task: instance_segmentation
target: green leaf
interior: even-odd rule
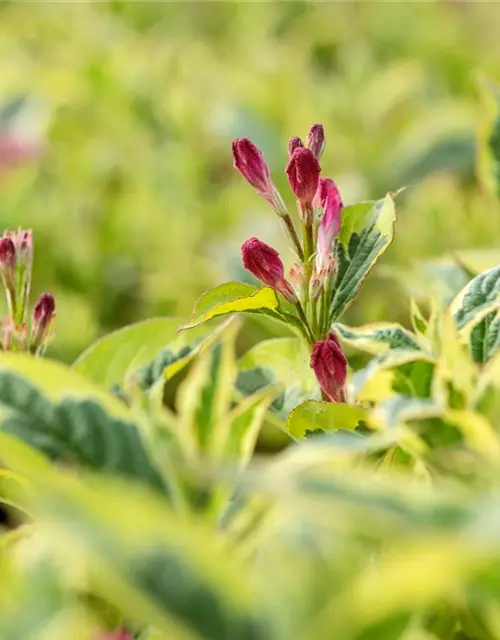
[[[258,288],[254,286],[238,282],[230,282],[218,286],[204,293],[197,302],[193,311],[190,322],[181,329],[190,329],[217,317],[235,313],[258,313],[267,315],[286,322],[285,318],[279,313],[279,302],[276,292],[270,287]]]
[[[225,451],[226,456],[231,459],[235,459],[241,465],[247,464],[250,460],[254,450],[260,430],[265,419],[268,408],[277,392],[272,388],[267,388],[249,397],[244,399],[231,413],[229,417],[230,421],[229,436]]]
[[[250,395],[268,386],[276,386],[280,393],[271,406],[271,411],[281,418],[286,419],[291,411],[302,402],[309,399],[321,399],[320,391],[315,377],[309,365],[310,355],[309,350],[302,340],[295,338],[279,338],[261,342],[250,349],[240,360],[238,364],[239,373],[237,381],[237,388],[244,395]]]
[[[190,374],[179,388],[177,406],[181,429],[185,444],[193,452],[209,455],[220,454],[224,449],[229,437],[229,414],[237,372],[235,356],[235,339],[241,323],[233,323],[214,346],[200,355],[197,359]]]
[[[459,331],[463,331],[474,327],[486,316],[492,311],[500,307],[500,265],[482,273],[469,282],[469,284],[460,292],[452,303],[450,309],[454,316]]]
[[[118,401],[64,365],[47,360],[41,360],[18,354],[1,354],[0,359],[0,431],[12,434],[36,448],[55,460],[105,472],[139,479],[162,491],[166,490],[165,481],[153,462],[131,412]]]
[[[497,352],[500,347],[500,316],[498,311],[492,311],[477,325],[472,330],[469,337],[470,352],[472,357],[475,362],[482,363],[489,361],[492,356]]]
[[[73,367],[76,371],[108,389],[116,387],[126,387],[130,381],[137,381],[143,389],[149,389],[164,377],[170,378],[187,364],[202,349],[215,340],[220,329],[215,330],[204,327],[200,327],[188,334],[178,333],[180,321],[174,318],[155,318],[131,325],[107,335],[95,343],[78,358]]]
[[[33,500],[40,518],[39,526],[49,545],[67,571],[85,567],[86,581],[92,591],[117,607],[130,619],[170,633],[169,637],[185,637],[184,632],[190,631],[199,637],[215,640],[266,640],[271,637],[270,628],[246,572],[232,556],[228,545],[223,544],[202,519],[177,514],[169,510],[165,504],[140,487],[96,478],[84,484],[77,478],[52,469],[41,475],[25,463],[21,445],[3,438],[2,445],[7,464],[13,469],[27,476],[33,488]],[[179,625],[180,635],[172,629],[172,624]]]
[[[458,329],[462,337],[468,337],[470,353],[474,361],[480,363],[487,362],[499,347],[499,325],[498,312],[500,308],[500,265],[475,277],[459,294],[452,303],[451,308]]]
[[[394,349],[417,350],[421,349],[415,337],[407,330],[400,325],[395,323],[382,323],[370,324],[359,327],[350,327],[338,323],[333,325],[333,329],[338,332],[343,341],[354,347],[372,354],[377,355]]]
[[[305,438],[309,433],[341,430],[351,430],[356,428],[365,415],[364,409],[353,405],[329,403],[325,402],[311,400],[303,403],[294,409],[289,416],[286,427],[288,432],[297,439]]]
[[[330,318],[331,322],[335,321],[349,306],[360,289],[365,278],[380,256],[387,248],[392,241],[394,225],[396,218],[394,202],[391,195],[387,195],[383,200],[365,202],[347,207],[343,210],[342,228],[337,242],[338,272],[336,288],[330,310]]]

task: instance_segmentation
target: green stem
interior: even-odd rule
[[[313,345],[315,342],[315,338],[310,326],[307,318],[301,303],[298,300],[295,305],[299,318],[304,326],[306,330],[310,344]]]
[[[300,261],[304,261],[304,253],[298,236],[294,225],[290,215],[288,213],[282,217],[283,221],[286,227],[292,241],[294,245],[295,249]]]
[[[317,307],[318,303],[318,299],[313,297],[312,299],[311,297],[311,309],[312,327],[312,331],[315,337],[321,337],[319,336],[318,335],[318,309]]]

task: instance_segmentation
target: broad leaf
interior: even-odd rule
[[[290,415],[287,422],[287,429],[290,434],[298,439],[306,438],[308,434],[340,430],[351,430],[356,428],[365,415],[364,409],[353,405],[329,403],[325,402],[311,400],[303,403],[293,410]]]
[[[258,288],[252,285],[236,282],[230,282],[218,286],[208,291],[201,296],[196,304],[189,324],[185,325],[182,329],[189,329],[197,326],[214,318],[235,313],[258,313],[271,316],[275,319],[286,321],[279,311],[279,302],[276,292],[270,287]]]
[[[499,327],[498,312],[500,308],[500,265],[475,277],[459,294],[450,306],[458,328],[462,336],[468,338],[471,355],[475,362],[484,363],[495,353],[499,345]]]
[[[320,391],[315,377],[309,365],[310,353],[303,341],[296,338],[279,338],[261,342],[250,349],[240,360],[238,364],[239,372],[237,383],[238,390],[245,395],[250,395],[261,389],[274,384],[280,392],[278,396],[271,406],[271,410],[281,418],[286,419],[292,409],[304,401],[310,399],[321,399]]]
[[[235,356],[235,342],[240,323],[233,323],[231,327],[211,349],[206,351],[197,359],[191,372],[179,389],[177,405],[181,433],[179,434],[188,450],[193,454],[214,455],[222,452],[229,436],[229,413],[237,371]]]
[[[337,323],[332,327],[338,333],[344,342],[354,347],[372,354],[376,355],[387,352],[389,350],[401,349],[408,350],[421,350],[415,336],[398,324],[392,323],[379,323],[366,325],[359,327],[349,327],[345,325]]]
[[[412,350],[390,350],[373,358],[366,367],[356,372],[349,381],[348,394],[351,401],[374,401],[378,402],[390,398],[394,393],[398,393],[419,398],[429,397],[435,366],[435,359],[422,351]]]
[[[155,318],[131,325],[107,335],[95,343],[81,355],[73,365],[75,370],[108,389],[116,387],[127,387],[128,381],[136,381],[143,389],[149,389],[164,377],[169,378],[181,369],[204,347],[216,338],[218,331],[204,327],[199,327],[188,334],[178,333],[180,321],[174,318]]]
[[[338,274],[335,293],[330,310],[330,321],[334,322],[348,307],[360,289],[364,280],[375,263],[392,241],[394,224],[396,219],[394,201],[390,194],[383,199],[376,201],[370,201],[347,207],[342,212],[342,228],[337,242]]]
[[[83,377],[63,365],[47,360],[41,360],[18,354],[1,354],[0,359],[0,431],[12,434],[30,444],[55,460],[119,475],[137,478],[162,491],[166,490],[165,481],[153,462],[139,429],[135,423],[133,416],[122,404]]]
[[[469,330],[476,325],[487,315],[492,311],[500,308],[500,265],[482,273],[469,282],[469,284],[460,292],[452,303],[450,309],[454,316],[457,326],[460,331]]]
[[[164,503],[140,488],[96,478],[85,485],[76,477],[50,470],[40,474],[24,461],[21,444],[4,439],[2,445],[8,466],[28,477],[33,487],[33,502],[40,517],[40,532],[68,571],[85,567],[86,580],[93,592],[115,605],[130,619],[151,625],[177,638],[190,631],[196,636],[214,640],[262,640],[270,638],[270,629],[246,573],[203,520],[180,516],[169,510]],[[180,635],[171,627],[179,624]]]

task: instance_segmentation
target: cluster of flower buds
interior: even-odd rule
[[[233,155],[234,165],[247,181],[271,206],[284,222],[298,260],[290,270],[288,281],[284,276],[284,266],[277,251],[257,238],[251,238],[242,245],[243,266],[263,283],[275,290],[294,306],[304,333],[311,347],[311,366],[317,378],[325,400],[344,403],[347,363],[339,343],[329,327],[329,311],[336,279],[336,239],[340,231],[343,205],[338,188],[332,179],[320,177],[321,171],[320,160],[325,147],[325,138],[323,126],[318,124],[310,128],[305,145],[300,137],[291,137],[288,146],[288,161],[285,171],[291,188],[296,197],[302,231],[302,240],[279,192],[272,180],[270,170],[264,159],[262,152],[247,137],[233,141]]]
[[[8,313],[2,322],[0,347],[6,351],[28,351],[37,355],[42,354],[51,338],[53,321],[55,316],[55,301],[53,296],[49,293],[42,294],[33,309],[30,328],[28,325],[29,299],[30,294],[33,262],[33,239],[31,231],[20,229],[16,231],[5,231],[0,240],[0,272],[6,295]]]

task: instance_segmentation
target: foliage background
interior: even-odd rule
[[[29,97],[22,126],[43,141],[44,152],[38,161],[1,176],[0,225],[33,227],[36,241],[36,291],[53,290],[58,302],[58,336],[51,353],[69,361],[98,336],[118,326],[154,315],[177,315],[186,319],[198,294],[219,280],[242,278],[238,246],[251,234],[281,248],[290,263],[279,222],[231,167],[230,142],[236,136],[247,135],[263,148],[276,180],[285,193],[286,140],[292,135],[305,134],[310,123],[323,122],[329,139],[322,170],[336,179],[347,203],[407,185],[412,187],[400,198],[397,238],[345,321],[354,324],[377,320],[407,320],[407,307],[397,277],[420,261],[465,248],[497,246],[500,235],[499,208],[477,180],[475,141],[482,114],[476,74],[497,75],[500,61],[500,7],[495,3],[459,2],[394,3],[384,2],[317,3],[296,2],[158,3],[120,1],[91,3],[2,3],[0,14],[0,102],[23,96]],[[267,329],[248,321],[242,340],[250,344]]]

